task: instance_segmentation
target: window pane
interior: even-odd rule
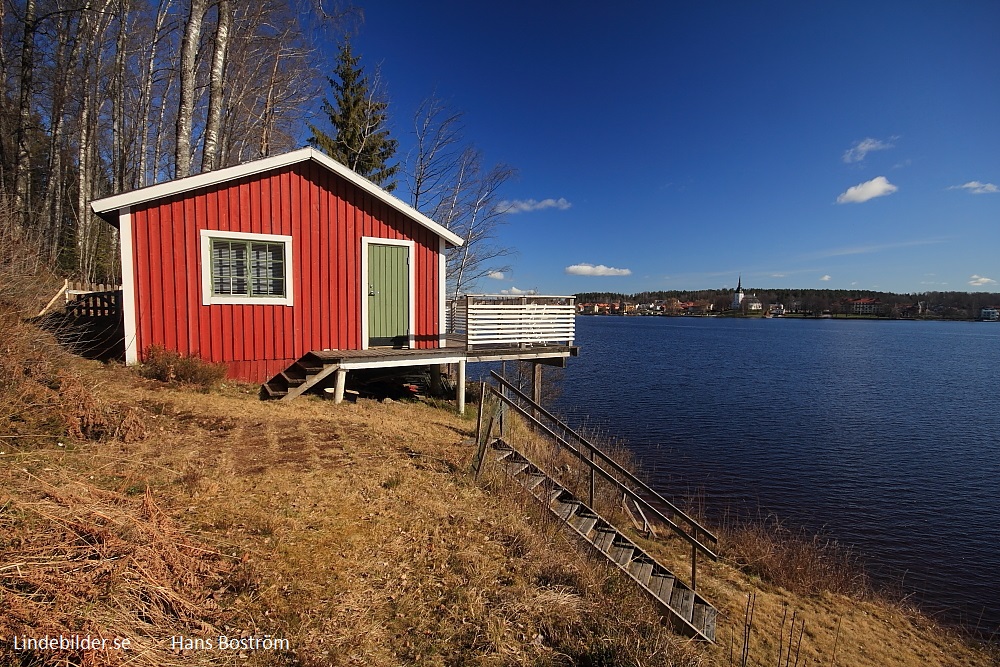
[[[285,297],[285,263],[284,258],[285,244],[249,241],[213,239],[211,243],[212,294],[221,295],[272,297]]]
[[[212,255],[213,293],[223,295],[247,295],[247,248],[245,243],[236,241],[220,240],[212,240]]]
[[[253,294],[257,296],[284,296],[284,244],[276,243],[251,243],[251,271],[253,282]]]

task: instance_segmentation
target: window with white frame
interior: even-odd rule
[[[216,304],[264,304],[291,305],[292,301],[290,276],[291,260],[291,237],[287,236],[239,233],[233,232],[213,232],[205,230],[201,234],[202,240],[203,303],[207,305]]]

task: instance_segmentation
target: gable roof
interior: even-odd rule
[[[441,237],[454,246],[464,245],[462,238],[368,180],[321,152],[312,148],[304,148],[298,150],[217,170],[162,183],[93,201],[91,205],[93,212],[113,225],[117,225],[118,211],[125,207],[130,207],[167,197],[311,160],[340,176]]]

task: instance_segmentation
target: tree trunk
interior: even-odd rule
[[[74,33],[74,44],[67,58],[68,41],[73,30],[72,16],[68,14],[63,17],[56,36],[57,43],[54,62],[57,70],[62,75],[52,89],[49,112],[50,130],[48,154],[46,189],[42,206],[43,223],[48,265],[54,265],[57,258],[62,228],[62,199],[65,188],[62,158],[66,92],[70,84],[70,74],[78,57],[78,41]]]
[[[164,149],[163,145],[165,133],[163,131],[166,106],[165,100],[169,98],[170,94],[170,90],[173,86],[175,79],[173,74],[174,70],[172,68],[168,73],[165,89],[159,108],[158,120],[156,124],[156,139],[154,146],[152,160],[152,182],[157,182],[159,177],[161,160],[164,158]]]
[[[206,124],[201,172],[210,171],[219,168],[218,148],[224,98],[223,78],[225,70],[226,58],[232,15],[230,0],[218,0],[218,19],[214,42],[213,57],[210,74],[210,89],[208,115]]]
[[[14,170],[14,213],[24,225],[28,220],[28,208],[30,200],[30,150],[28,144],[28,134],[31,115],[31,105],[33,93],[34,55],[34,44],[36,28],[36,0],[27,0],[25,6],[25,15],[22,41],[21,64],[19,82],[19,101],[16,134],[16,152]]]
[[[125,129],[125,103],[124,84],[126,60],[126,32],[128,24],[129,0],[118,0],[118,30],[111,88],[112,122],[112,167],[113,189],[116,194],[126,190],[126,169],[127,161],[126,142],[124,137]]]
[[[150,173],[149,157],[149,135],[152,124],[150,116],[156,59],[163,26],[171,5],[171,0],[162,0],[158,5],[149,53],[141,83],[141,90],[139,104],[140,112],[138,116],[139,134],[138,165],[136,181],[134,185],[141,187],[155,182],[155,172],[159,155],[159,140],[156,144],[157,148],[154,152],[153,173]],[[163,109],[165,105],[161,100],[159,121],[155,126],[155,130],[160,137],[163,120]]]
[[[206,0],[190,0],[190,9],[185,28],[181,49],[180,68],[180,93],[176,126],[175,159],[175,177],[180,178],[187,177],[190,173],[192,157],[191,140],[195,97],[196,63],[203,20],[206,8]]]
[[[105,51],[101,43],[104,31],[108,24],[104,22],[109,15],[108,10],[113,0],[106,0],[96,12],[83,12],[80,21],[80,39],[84,43],[81,75],[77,177],[77,208],[76,212],[77,230],[76,244],[78,269],[81,279],[92,281],[95,274],[95,242],[94,217],[89,208],[94,185],[98,181],[95,174],[100,165],[97,154],[97,148],[100,130],[100,108],[94,104],[100,95],[98,89],[101,56]]]

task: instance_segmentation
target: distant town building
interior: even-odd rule
[[[858,298],[856,299],[848,299],[844,302],[847,310],[847,312],[860,315],[880,315],[884,313],[885,305],[881,301],[876,298]]]
[[[738,280],[738,285],[734,294],[731,306],[732,310],[740,310],[745,296],[741,286],[741,274]]]
[[[981,309],[980,319],[984,321],[1000,321],[1000,312],[997,308],[991,307],[985,307]]]

